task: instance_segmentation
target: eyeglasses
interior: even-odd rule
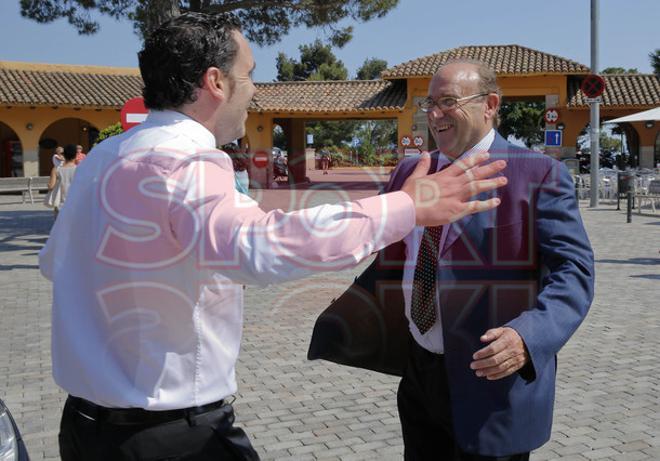
[[[479,93],[459,98],[453,97],[443,97],[437,100],[435,100],[430,96],[423,99],[418,104],[422,112],[427,113],[432,111],[434,107],[438,107],[442,112],[454,110],[463,105],[458,103],[463,103],[476,98],[488,95],[490,93]]]

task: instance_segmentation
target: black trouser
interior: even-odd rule
[[[219,403],[199,408],[162,412],[133,409],[107,409],[74,397],[69,397],[64,407],[59,436],[61,461],[155,461],[260,460],[244,431],[233,426],[234,414],[232,405]]]
[[[405,450],[405,461],[420,461],[424,460],[443,461],[528,461],[529,453],[518,454],[504,457],[492,457],[469,454],[462,451],[457,444],[454,437],[447,377],[443,356],[432,353],[421,347],[415,340],[411,339],[410,353],[407,368],[400,383],[397,396],[399,416],[401,421]]]

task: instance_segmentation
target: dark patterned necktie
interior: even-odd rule
[[[440,239],[442,232],[442,226],[435,227],[425,227],[417,258],[413,281],[411,304],[411,319],[417,327],[421,334],[425,334],[437,321],[435,306],[436,280]]]

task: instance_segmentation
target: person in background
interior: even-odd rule
[[[237,153],[235,157],[232,158],[235,174],[236,187],[238,191],[244,194],[248,193],[250,181],[249,177],[248,166],[248,162],[245,154],[241,153]]]
[[[78,165],[86,158],[86,154],[83,152],[83,148],[80,144],[74,147],[76,147],[76,151],[75,164]]]
[[[322,150],[321,151],[321,166],[323,173],[323,175],[327,175],[330,164],[330,155],[328,151],[324,149]]]
[[[70,144],[62,148],[62,156],[63,160],[61,164],[52,168],[50,178],[48,185],[48,194],[45,200],[45,204],[54,209],[55,217],[57,218],[59,211],[63,206],[76,170],[76,165],[75,161],[76,155],[76,146]]]
[[[64,155],[63,157],[64,148],[61,146],[56,147],[56,148],[52,157],[52,162],[54,167],[59,167],[64,161]]]
[[[236,190],[244,194],[247,194],[249,189],[249,184],[248,163],[246,155],[241,151],[238,145],[235,143],[226,144],[220,148],[231,157],[235,175],[235,184]]]

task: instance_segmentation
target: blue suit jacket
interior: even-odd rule
[[[497,135],[489,151],[492,159],[506,159],[509,166],[501,173],[509,178],[508,185],[496,191],[479,195],[479,200],[493,195],[501,197],[502,203],[496,210],[466,217],[452,224],[441,252],[441,262],[438,273],[440,305],[444,339],[445,356],[456,439],[464,451],[491,456],[501,456],[530,451],[541,445],[550,438],[555,389],[556,355],[585,317],[592,301],[594,276],[592,251],[580,217],[572,180],[563,164],[547,156],[516,147]],[[506,378],[494,381],[477,378],[470,368],[473,353],[484,346],[478,339],[487,329],[506,325],[516,330],[525,342],[531,361],[525,368]],[[405,258],[399,243],[381,253],[370,269],[369,278],[363,274],[359,290],[382,294],[374,303],[383,313],[393,308],[402,309],[402,298],[392,292],[383,296],[380,284],[401,276],[401,270],[392,269]],[[343,341],[312,341],[310,357],[334,360],[331,350],[339,344],[345,359],[336,362],[358,366],[365,366],[364,341],[371,336],[358,328],[348,335],[351,327],[343,322]],[[329,329],[328,317],[336,324],[338,308],[340,317],[353,317],[351,323],[384,325],[383,318],[361,318],[355,313],[365,311],[364,293],[360,293],[359,307],[353,295],[323,313],[313,334],[322,338]],[[381,332],[377,341],[387,357],[402,350],[399,326]],[[407,158],[402,161],[392,175],[386,191],[398,189],[415,167],[417,158]],[[401,361],[392,367],[370,366],[375,361],[388,361],[371,350],[366,368],[396,373]]]

